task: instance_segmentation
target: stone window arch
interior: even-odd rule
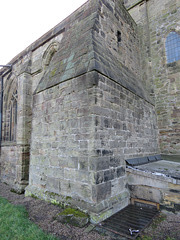
[[[58,42],[54,42],[50,44],[46,50],[43,55],[43,60],[42,60],[44,67],[49,66],[50,62],[51,62],[52,58],[57,51],[58,51],[59,47],[59,43]]]
[[[169,33],[166,39],[165,45],[166,51],[167,63],[170,63],[180,60],[180,34],[176,33],[178,32],[173,31]]]
[[[3,107],[3,123],[2,140],[5,142],[12,142],[16,141],[17,123],[17,85],[14,78],[14,80],[8,85],[10,86],[5,86],[4,92]]]

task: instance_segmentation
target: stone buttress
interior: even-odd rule
[[[124,158],[146,154],[153,154],[157,152],[156,129],[156,119],[153,105],[141,82],[141,71],[139,59],[139,39],[136,30],[136,25],[125,9],[121,1],[98,1],[92,0],[85,4],[56,27],[61,32],[45,43],[44,52],[36,48],[32,55],[32,73],[38,84],[34,84],[33,105],[33,113],[31,143],[30,172],[29,185],[26,189],[26,195],[35,195],[41,198],[61,203],[74,205],[89,213],[93,222],[98,222],[106,218],[129,204],[129,192],[127,188],[127,181]]]

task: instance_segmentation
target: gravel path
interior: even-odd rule
[[[65,225],[58,222],[54,220],[54,216],[63,210],[60,207],[40,200],[29,197],[25,197],[23,194],[19,195],[10,191],[11,190],[9,186],[3,183],[0,183],[0,196],[1,196],[9,200],[12,204],[19,205],[24,205],[27,210],[29,214],[29,219],[41,227],[45,231],[50,233],[54,235],[58,238],[62,240],[106,240],[125,239],[117,236],[112,238],[112,235],[107,236],[103,236],[95,231],[86,232],[87,227],[85,228],[79,228],[71,226],[67,224]],[[144,236],[148,236],[152,238],[144,238],[149,240],[180,240],[180,214],[175,214],[167,212],[165,213],[161,213],[159,217],[156,218],[153,222],[141,235],[141,240]]]

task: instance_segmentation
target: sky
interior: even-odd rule
[[[13,58],[40,37],[68,16],[80,6],[88,0],[1,0],[0,5],[0,65],[4,65],[11,61],[12,57]]]

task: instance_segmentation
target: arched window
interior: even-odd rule
[[[9,137],[9,141],[15,141],[16,139],[16,133],[17,117],[17,89],[15,93],[14,92],[12,97],[11,100],[9,108],[10,106],[10,122]]]
[[[5,82],[7,82],[7,86],[6,84],[4,89],[3,108],[3,119],[2,126],[3,124],[2,131],[2,141],[8,141],[12,142],[16,141],[17,122],[17,84],[16,79],[9,79]]]
[[[166,49],[167,63],[170,63],[180,60],[180,34],[179,34],[175,32],[170,32],[166,39],[166,45],[165,43]]]

